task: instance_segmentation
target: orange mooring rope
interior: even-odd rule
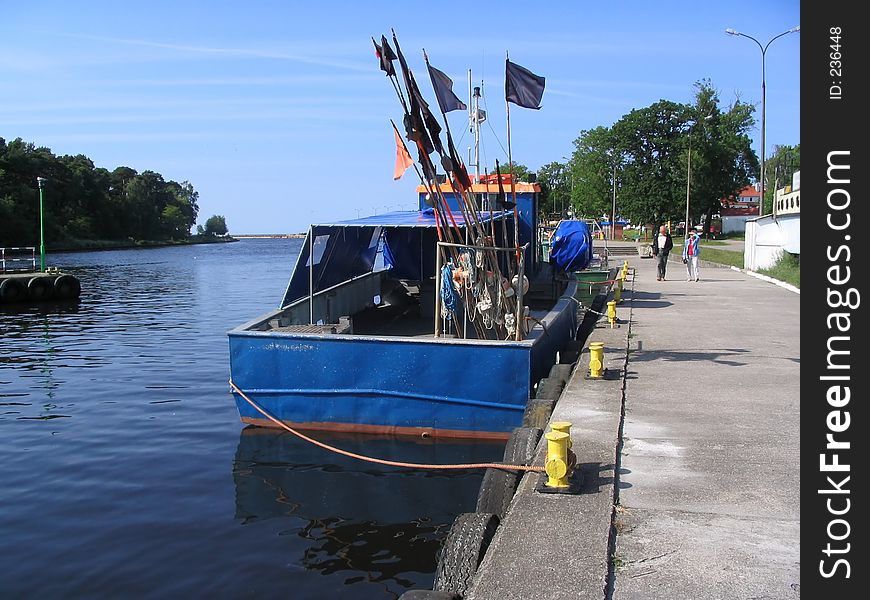
[[[440,464],[433,464],[411,463],[381,459],[358,454],[343,450],[311,438],[292,428],[269,413],[250,398],[230,379],[229,384],[237,393],[255,409],[271,421],[298,437],[317,446],[341,455],[369,462],[390,466],[408,468],[446,470],[488,468],[495,468],[509,470],[541,472],[545,471],[543,466],[537,466],[517,465],[497,463]]]

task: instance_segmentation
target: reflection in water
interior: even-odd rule
[[[408,587],[431,588],[437,548],[458,513],[474,510],[482,471],[442,472],[393,469],[339,457],[276,431],[241,429],[238,414],[227,384],[229,359],[226,331],[272,308],[282,297],[302,240],[266,239],[227,244],[51,255],[51,263],[78,276],[83,285],[79,302],[0,307],[0,589],[2,598],[131,597],[322,598],[363,599],[398,598]],[[323,436],[340,447],[377,456],[417,462],[446,463],[499,459],[503,446]]]
[[[405,589],[415,585],[430,586],[436,565],[436,553],[456,513],[472,510],[483,471],[466,470],[444,471],[403,469],[368,463],[326,451],[281,430],[252,427],[242,429],[233,468],[236,491],[236,517],[243,525],[270,518],[287,517],[297,525],[280,533],[305,539],[303,555],[291,558],[306,569],[328,575],[348,571],[344,584],[385,582]],[[348,451],[381,458],[410,462],[440,464],[493,461],[502,458],[503,442],[452,442],[340,434],[317,433],[317,439]]]

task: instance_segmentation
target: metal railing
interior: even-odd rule
[[[36,247],[0,247],[0,273],[31,272],[37,271]],[[30,257],[25,256],[29,251]]]

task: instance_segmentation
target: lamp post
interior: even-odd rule
[[[761,51],[762,59],[762,87],[761,110],[762,114],[761,137],[761,178],[760,183],[759,216],[761,216],[765,191],[765,98],[766,94],[765,79],[765,57],[767,49],[774,40],[787,34],[800,31],[800,26],[798,25],[773,37],[763,46],[758,40],[753,37],[730,28],[725,30],[726,33],[733,36],[741,36],[750,39],[756,43]]]
[[[616,163],[615,160],[613,165],[612,184],[612,206],[611,229],[611,240],[615,242],[616,218]]]
[[[46,179],[42,177],[37,177],[37,181],[39,190],[39,207],[40,229],[40,271],[44,273],[46,268],[45,263],[44,227],[43,222],[43,190]]]

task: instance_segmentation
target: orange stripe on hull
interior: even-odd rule
[[[427,438],[469,439],[506,441],[510,436],[510,432],[493,432],[413,427],[382,426],[361,424],[345,423],[311,422],[302,423],[284,422],[290,427],[301,430],[317,431],[340,432],[364,434],[389,435],[409,437]],[[281,429],[273,422],[264,418],[241,417],[242,422],[247,424],[275,429]]]

